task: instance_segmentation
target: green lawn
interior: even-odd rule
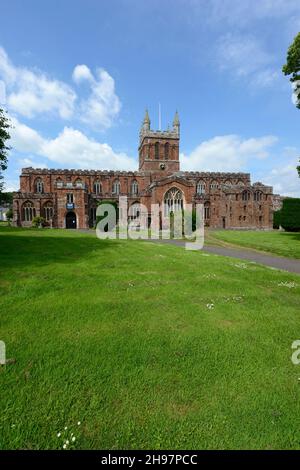
[[[29,449],[61,448],[63,441],[56,434],[67,426],[66,436],[72,431],[76,438],[73,448],[97,449],[152,448],[156,449],[285,448],[300,448],[300,386],[298,381],[300,367],[291,363],[291,343],[300,337],[299,297],[300,277],[251,263],[198,252],[189,252],[179,247],[138,241],[100,241],[92,234],[54,230],[29,230],[0,228],[1,267],[0,284],[0,338],[6,342],[8,358],[16,358],[16,363],[0,367],[0,449]]]
[[[262,251],[274,253],[275,254],[281,256],[300,259],[300,233],[293,233],[278,231],[251,231],[224,230],[220,231],[209,231],[207,234],[207,239],[209,243],[218,242],[225,242],[230,244],[237,245]]]

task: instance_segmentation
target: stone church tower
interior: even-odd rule
[[[158,173],[161,175],[166,175],[180,171],[179,152],[180,125],[178,113],[176,112],[173,122],[173,128],[165,131],[159,131],[151,130],[150,124],[151,124],[147,109],[145,115],[140,132],[139,159],[139,171],[145,172]]]

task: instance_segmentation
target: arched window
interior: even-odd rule
[[[35,183],[36,191],[38,193],[43,193],[43,181],[39,178],[38,178]]]
[[[140,203],[138,202],[136,202],[132,204],[129,209],[129,219],[132,220],[133,220],[139,217],[140,215],[141,210]]]
[[[56,187],[58,188],[62,188],[63,186],[63,180],[61,178],[57,178],[59,179],[56,179]]]
[[[155,159],[159,159],[159,142],[156,142],[155,145]]]
[[[83,188],[83,183],[81,179],[79,177],[75,182],[75,186],[78,188]]]
[[[46,202],[44,206],[44,218],[47,220],[45,221],[50,221],[53,217],[53,206],[51,201],[47,202]]]
[[[166,216],[170,215],[171,212],[177,212],[182,210],[183,208],[183,195],[182,191],[175,187],[173,187],[167,191],[164,197],[164,215]]]
[[[204,208],[204,219],[206,220],[210,218],[210,207],[209,203],[205,203]]]
[[[35,216],[35,209],[33,203],[29,201],[28,201],[23,204],[23,220],[27,222],[30,222]]]
[[[133,195],[137,195],[138,193],[138,184],[136,180],[134,180],[131,185],[131,194]]]
[[[112,189],[112,193],[118,195],[120,194],[120,184],[119,180],[115,180],[113,183]]]
[[[254,194],[254,201],[261,201],[263,197],[263,193],[260,191],[255,191]]]
[[[203,181],[199,181],[197,184],[196,190],[197,194],[205,194],[205,183]]]
[[[169,158],[169,143],[167,142],[164,147],[164,156],[165,160],[168,160]]]
[[[216,190],[218,187],[218,183],[216,181],[212,181],[210,185],[210,189],[212,190]]]
[[[251,195],[249,191],[246,190],[242,192],[242,201],[246,201],[246,202],[250,200]]]
[[[244,186],[244,182],[242,181],[238,181],[237,186]]]
[[[99,180],[95,180],[93,186],[93,190],[96,195],[97,195],[101,194],[102,190],[101,189],[101,184]]]

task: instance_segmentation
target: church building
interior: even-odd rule
[[[148,210],[148,221],[151,222],[151,204],[159,204],[162,219],[167,211],[182,210],[187,203],[194,205],[198,202],[204,204],[205,225],[213,228],[236,229],[271,229],[273,225],[273,188],[259,182],[251,184],[249,173],[202,172],[200,168],[190,172],[180,170],[179,146],[180,138],[180,125],[178,113],[174,117],[172,129],[162,130],[152,130],[148,113],[146,110],[139,137],[139,171],[82,170],[68,169],[47,169],[23,168],[20,177],[20,190],[14,193],[13,209],[14,215],[13,220],[14,226],[30,227],[34,216],[42,216],[48,226],[58,228],[86,229],[95,225],[96,219],[96,211],[99,201],[118,201],[119,196],[127,196],[131,213],[138,212],[139,204],[143,204]]]

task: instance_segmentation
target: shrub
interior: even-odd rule
[[[6,212],[5,216],[6,214],[6,218],[9,223],[10,223],[13,218],[13,211],[11,208]]]
[[[281,224],[281,210],[280,210],[273,212],[273,228],[275,229],[279,229],[279,228]]]
[[[38,228],[44,227],[46,225],[46,221],[43,217],[39,216],[37,216],[33,218],[32,222],[32,226]]]
[[[300,199],[292,198],[288,198],[283,200],[283,204],[282,208],[280,212],[280,224],[284,229],[284,230],[293,232],[300,231]]]

